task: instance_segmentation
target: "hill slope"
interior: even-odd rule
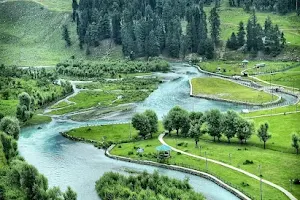
[[[71,22],[70,12],[54,11],[48,9],[35,2],[29,1],[10,1],[0,4],[0,63],[12,65],[28,66],[49,65],[56,65],[59,61],[67,59],[73,55],[77,58],[86,58],[85,53],[78,48],[76,29],[76,25]],[[69,48],[65,48],[65,43],[62,38],[62,27],[64,24],[68,25],[70,32],[71,40],[74,44]],[[106,54],[107,47],[105,42],[101,47],[97,49],[97,54],[89,59],[98,58]],[[117,48],[117,53],[119,56],[119,48]],[[55,6],[51,8],[55,10]]]

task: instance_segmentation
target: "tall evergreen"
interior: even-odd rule
[[[245,36],[246,34],[243,22],[241,21],[239,24],[239,29],[237,35],[237,43],[239,47],[242,47],[245,43]]]
[[[134,40],[133,31],[133,29],[131,23],[127,23],[129,24],[123,24],[121,31],[122,37],[122,49],[123,53],[125,56],[129,56],[130,58],[134,58],[135,56],[135,52],[136,48]]]
[[[112,15],[112,38],[116,44],[120,44],[122,43],[121,38],[121,19],[120,14],[117,9],[115,9]]]
[[[76,14],[78,7],[78,5],[77,0],[72,0],[72,18],[74,22],[76,19]]]
[[[65,24],[63,27],[63,31],[62,35],[64,40],[65,40],[66,44],[67,47],[71,46],[71,41],[68,28]]]
[[[211,39],[212,39],[214,44],[217,45],[219,43],[220,29],[220,18],[218,14],[217,9],[215,6],[212,10],[211,10],[209,19],[211,27]]]
[[[149,38],[148,36],[146,40],[146,45],[147,57],[151,57],[158,56],[160,52],[160,47],[159,42],[156,35],[155,34],[155,33],[152,29],[149,34]]]
[[[235,50],[238,48],[238,43],[237,38],[235,33],[233,32],[231,36],[228,40],[226,44],[226,47],[230,49]]]

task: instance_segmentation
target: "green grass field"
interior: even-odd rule
[[[121,47],[115,47],[109,49],[109,43],[105,42],[101,44],[101,48],[91,49],[93,53],[92,56],[86,56],[84,51],[80,51],[78,47],[76,28],[75,24],[71,22],[70,16],[71,12],[71,1],[65,0],[9,0],[8,2],[0,4],[0,59],[2,63],[12,65],[30,66],[49,65],[54,65],[74,55],[79,59],[97,60],[102,57],[122,58]],[[262,23],[268,15],[272,18],[273,22],[278,24],[285,33],[289,47],[298,48],[300,44],[300,20],[295,13],[283,16],[270,13],[258,13],[257,14],[258,20]],[[220,8],[221,24],[221,39],[226,41],[230,36],[232,31],[237,29],[239,21],[247,22],[250,14],[245,13],[241,8],[230,8],[225,4]],[[62,36],[61,27],[65,24],[69,25],[71,40],[73,44],[71,48],[66,48]],[[286,55],[297,54],[298,50],[293,53],[294,49],[288,48]],[[212,7],[206,7],[207,15]]]
[[[2,100],[1,98],[0,103],[0,112],[5,116],[9,115],[10,116],[15,116],[16,112],[16,108],[18,104],[18,100]]]
[[[210,163],[208,165],[208,170],[206,170],[205,162],[183,155],[179,155],[173,152],[172,151],[169,161],[170,164],[174,164],[176,165],[183,166],[202,171],[205,171],[217,177],[255,199],[259,199],[259,181],[257,181],[244,175],[226,168]],[[116,146],[111,152],[112,154],[121,156],[128,157],[139,160],[148,160],[157,161],[156,156],[156,151],[155,147],[161,145],[156,138],[150,140],[142,141],[131,143],[127,143]],[[284,199],[288,199],[281,192],[264,184],[263,185],[264,190],[263,193],[264,199],[268,199],[270,200],[277,199],[279,200]],[[137,147],[143,148],[144,152],[142,157],[135,152]],[[129,152],[133,152],[133,154],[128,156]],[[249,186],[245,186],[243,183],[249,184]]]
[[[51,122],[52,118],[51,120],[51,117],[48,116],[38,115],[35,114],[30,120],[26,121],[24,125],[22,126],[30,126],[42,124]]]
[[[150,93],[149,91],[140,91],[138,90],[130,91],[126,90],[128,91],[114,91],[110,92],[104,91],[83,91],[78,94],[75,96],[69,99],[71,101],[75,103],[70,106],[66,107],[62,107],[62,109],[52,111],[48,114],[59,115],[60,115],[80,110],[95,107],[103,108],[105,107],[116,106],[122,104],[137,102],[141,101],[148,97]],[[120,95],[121,96],[123,97],[119,99]]]
[[[74,55],[78,59],[96,60],[105,56],[122,58],[121,47],[114,47],[111,49],[109,54],[107,54],[109,43],[104,41],[101,48],[92,49],[93,55],[91,56],[86,56],[85,51],[81,51],[78,46],[76,29],[76,25],[71,22],[71,16],[69,11],[71,6],[71,1],[61,0],[49,1],[51,0],[34,0],[37,2],[29,1],[11,1],[0,4],[0,57],[1,63],[9,65],[29,66],[50,65],[55,65],[59,62],[67,59]],[[62,27],[64,24],[68,25],[70,33],[71,40],[73,44],[70,48],[65,47],[65,43],[62,38]],[[47,7],[41,7],[42,3]]]
[[[300,67],[297,67],[280,73],[276,73],[271,75],[262,75],[256,76],[260,79],[266,81],[274,83],[272,84],[277,84],[290,87],[292,88],[296,88],[300,89]]]
[[[214,143],[210,141],[206,141],[200,140],[201,150],[201,156],[204,156],[205,152],[207,152],[207,157],[227,163],[239,168],[243,169],[259,176],[259,164],[262,168],[261,172],[264,178],[277,184],[282,186],[289,191],[290,185],[289,179],[294,179],[300,176],[300,171],[297,170],[300,163],[299,156],[295,155],[296,154],[283,153],[271,150],[264,150],[261,148],[250,146],[235,144],[218,143]],[[174,138],[167,138],[165,141],[172,146],[176,147],[176,140],[178,144],[179,143],[185,142],[188,147],[177,146],[177,148],[182,150],[196,155],[200,155],[200,149],[195,147],[195,142],[191,139],[184,138],[175,140]],[[300,197],[300,185],[294,185],[293,193],[296,197]],[[250,160],[254,162],[254,164],[242,165],[246,160]],[[229,159],[229,154],[231,154],[231,159]],[[285,169],[283,173],[282,169]]]
[[[199,63],[199,65],[202,69],[210,72],[217,73],[230,76],[236,75],[241,76],[241,72],[246,69],[248,69],[247,71],[250,75],[258,73],[267,72],[271,72],[281,71],[292,66],[296,64],[295,62],[287,62],[273,61],[275,62],[267,61],[249,61],[249,62],[246,67],[242,67],[242,60],[240,61],[217,61],[203,62]],[[260,64],[261,63],[265,63],[266,66],[262,68],[258,69],[252,69],[254,68],[256,64]]]
[[[258,104],[270,102],[274,100],[279,97],[274,96],[273,99],[271,94],[266,93],[262,91],[255,90],[238,84],[233,82],[218,78],[193,78],[192,81],[193,95],[206,95],[210,96],[224,99],[229,100],[233,100],[251,103],[255,103]]]
[[[131,139],[130,134],[132,138],[136,136],[137,136],[137,131],[133,128],[131,124],[122,124],[118,125],[106,125],[100,126],[86,127],[82,127],[77,129],[73,129],[67,132],[70,136],[82,138],[90,140],[95,140],[100,142],[104,140],[103,139],[104,137],[106,141],[111,141],[118,142]]]

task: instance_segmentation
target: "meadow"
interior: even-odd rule
[[[193,95],[201,95],[229,100],[245,102],[259,104],[275,101],[278,97],[274,96],[263,91],[256,90],[230,81],[219,78],[213,78],[195,78],[191,80],[193,91]]]
[[[267,73],[272,72],[283,71],[297,65],[297,63],[293,62],[270,61],[249,61],[248,65],[243,66],[242,64],[242,60],[238,61],[216,61],[202,62],[198,64],[200,68],[206,71],[217,73],[229,76],[235,76],[233,75],[242,76],[242,71],[247,70],[246,72],[250,75],[253,75],[259,73]],[[256,65],[261,63],[264,63],[266,67],[262,67],[258,69],[254,67],[256,66]]]
[[[265,81],[271,82],[274,84],[276,84],[286,86],[288,87],[300,89],[300,67],[296,67],[283,72],[271,74],[263,75],[256,76],[258,78]],[[292,90],[291,88],[290,90]]]

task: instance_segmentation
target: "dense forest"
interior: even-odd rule
[[[73,0],[73,20],[77,25],[77,31],[80,49],[85,49],[87,54],[91,53],[90,49],[100,45],[101,40],[110,39],[116,44],[122,45],[123,54],[132,59],[139,57],[154,57],[162,54],[167,56],[176,58],[180,57],[184,58],[188,53],[196,53],[201,56],[210,59],[214,58],[216,50],[222,45],[220,41],[221,22],[219,14],[220,0],[209,0],[205,1],[195,0],[136,0],[132,1],[124,0],[114,0],[113,2],[106,0],[81,0],[78,5],[77,0]],[[235,44],[235,35],[233,34],[231,40],[227,46],[230,50],[235,50],[242,46],[246,45],[246,52],[254,52],[263,51],[269,54],[278,55],[281,51],[285,43],[284,34],[279,31],[278,25],[272,25],[270,18],[264,28],[258,23],[255,14],[255,10],[266,10],[263,1],[250,1],[249,8],[244,5],[248,5],[246,1],[239,1],[233,0],[229,2],[231,6],[238,6],[243,7],[249,11],[254,12],[248,23],[246,28],[243,26],[244,31],[240,36],[238,44]],[[68,28],[64,27],[63,35],[67,45],[70,45]],[[279,9],[282,3],[276,1],[272,1],[275,7]],[[203,6],[211,5],[210,11],[205,11]],[[296,8],[285,5],[289,12]]]

